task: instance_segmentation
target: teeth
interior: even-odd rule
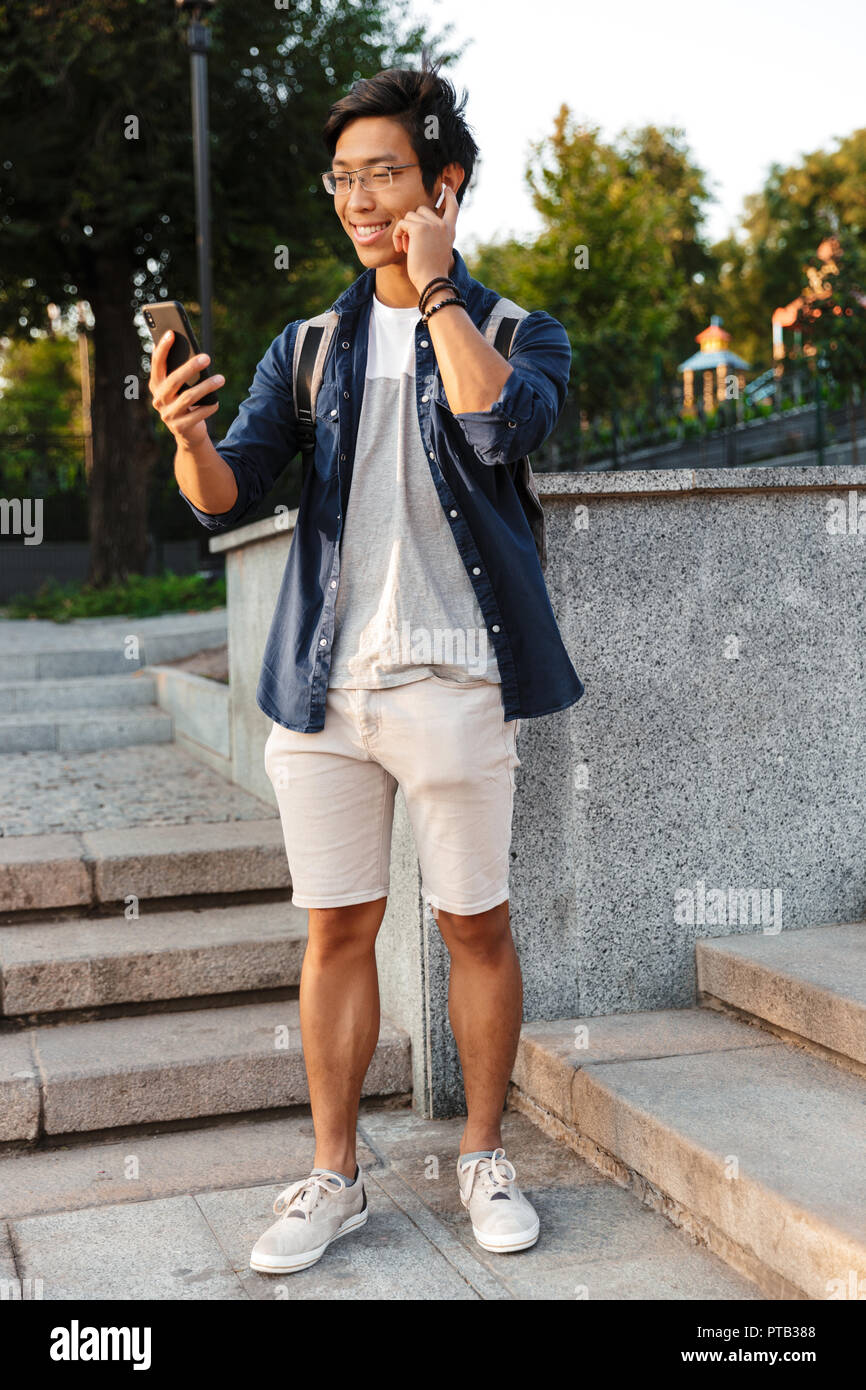
[[[384,223],[361,227],[357,225],[354,227],[354,231],[357,236],[364,237],[368,237],[384,229],[389,223]]]

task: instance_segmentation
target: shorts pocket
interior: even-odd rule
[[[458,689],[466,689],[477,688],[481,686],[497,684],[483,679],[471,679],[466,681],[443,677],[432,672],[430,678],[442,685]]]

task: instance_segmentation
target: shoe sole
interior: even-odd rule
[[[258,1272],[272,1274],[298,1272],[315,1264],[323,1255],[331,1243],[342,1236],[365,1225],[368,1218],[368,1210],[365,1209],[356,1215],[346,1219],[334,1234],[322,1245],[314,1250],[297,1257],[261,1257],[258,1261],[250,1260],[250,1268]]]
[[[484,1239],[474,1226],[472,1228],[475,1239],[482,1248],[491,1253],[511,1253],[529,1248],[537,1242],[540,1232],[540,1223],[538,1223],[531,1235],[510,1238],[507,1243],[493,1243],[488,1239]]]

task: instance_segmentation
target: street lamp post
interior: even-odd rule
[[[200,343],[202,350],[212,357],[212,294],[211,271],[209,143],[207,56],[211,34],[201,15],[214,8],[216,0],[176,0],[178,9],[191,12],[187,32],[187,42],[190,54],[191,99],[193,130],[196,216],[196,241],[201,324]]]

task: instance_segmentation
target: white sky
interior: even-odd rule
[[[463,58],[446,71],[459,93],[468,88],[466,114],[485,162],[459,214],[457,245],[465,254],[477,240],[502,235],[531,236],[540,227],[523,179],[530,142],[550,135],[558,106],[565,101],[576,120],[601,127],[601,138],[612,141],[623,127],[679,125],[719,202],[709,204],[705,230],[714,241],[735,226],[745,194],[760,190],[771,162],[791,163],[808,150],[836,147],[834,139],[866,125],[866,85],[862,76],[866,43],[866,4],[861,0],[838,0],[829,8],[810,0],[714,0],[653,0],[613,0],[588,6],[584,0],[413,0],[413,18],[426,16],[433,31],[454,20],[451,46],[472,38]]]

